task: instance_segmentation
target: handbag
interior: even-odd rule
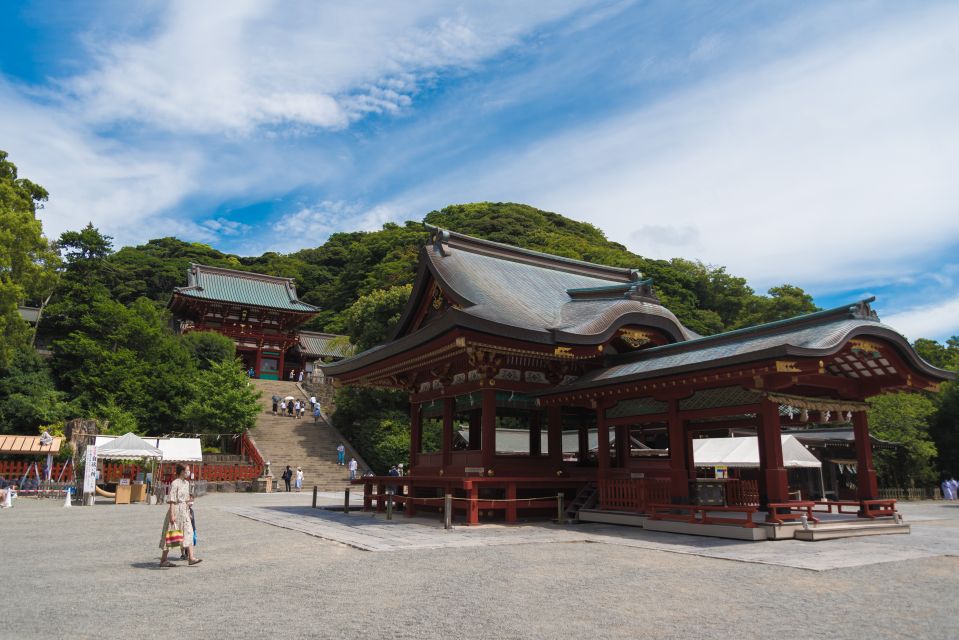
[[[177,547],[181,546],[183,539],[183,531],[179,529],[169,529],[166,533],[165,540],[167,547]]]

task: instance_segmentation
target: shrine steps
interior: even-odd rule
[[[852,519],[811,525],[805,530],[799,522],[780,525],[758,521],[755,527],[749,528],[735,525],[694,523],[666,520],[652,520],[645,515],[628,512],[583,508],[577,514],[579,522],[612,524],[638,527],[651,531],[750,541],[796,540],[805,541],[819,541],[851,537],[910,533],[910,526],[891,519],[873,520]]]
[[[294,471],[298,465],[304,471],[304,492],[312,491],[314,485],[321,491],[342,491],[350,486],[347,467],[338,465],[336,447],[342,441],[346,447],[346,461],[352,456],[356,457],[361,470],[368,468],[362,459],[336,429],[323,418],[316,424],[309,412],[301,419],[273,415],[271,397],[275,394],[281,397],[293,396],[308,404],[308,398],[300,385],[294,382],[254,379],[253,383],[262,394],[260,400],[262,410],[257,417],[257,425],[250,433],[264,460],[270,461],[273,475],[280,490],[285,488],[280,478],[286,466],[290,465]]]
[[[809,529],[803,529],[801,526],[795,530],[793,537],[797,540],[810,541],[818,541],[854,537],[895,534],[910,534],[910,525],[897,522],[893,520],[881,521],[821,523],[817,525],[811,525]]]

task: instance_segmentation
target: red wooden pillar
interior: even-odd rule
[[[471,481],[464,481],[464,488],[470,500],[469,499],[467,510],[467,525],[475,525],[479,523],[478,492],[478,486]]]
[[[418,464],[419,456],[422,449],[422,406],[418,403],[411,403],[410,408],[410,415],[411,433],[409,458],[410,470]]]
[[[483,389],[481,392],[482,397],[481,436],[481,457],[482,465],[487,472],[493,467],[495,458],[496,448],[496,389]]]
[[[600,403],[597,407],[596,412],[596,421],[598,433],[598,449],[597,453],[598,459],[598,477],[601,481],[609,478],[610,474],[610,453],[609,428],[606,419],[606,408],[604,404]]]
[[[689,499],[689,480],[687,442],[683,421],[679,414],[679,401],[671,398],[668,402],[668,421],[667,426],[668,436],[670,471],[670,495],[674,503],[687,503]]]
[[[262,352],[262,348],[258,347],[256,352],[255,365],[254,367],[255,375],[258,379],[260,377],[261,367]]]
[[[686,466],[688,474],[688,479],[695,480],[697,476],[695,463],[693,442],[694,438],[694,433],[687,433],[686,440],[686,458],[687,456]]]
[[[615,428],[616,445],[615,449],[616,455],[616,466],[620,468],[627,468],[630,453],[629,430],[628,425],[617,425]]]
[[[757,431],[759,448],[760,478],[760,503],[764,506],[771,502],[775,503],[788,501],[788,483],[787,474],[783,461],[780,417],[778,404],[767,399],[762,399],[760,407],[760,423]]]
[[[506,497],[508,501],[506,504],[506,523],[515,523],[517,520],[517,505],[515,501],[516,497],[516,487],[515,483],[511,482],[507,484],[506,493]]]
[[[578,428],[578,463],[581,465],[585,465],[588,459],[589,445],[588,430],[588,426],[581,422]]]
[[[547,409],[547,438],[548,454],[551,464],[557,465],[561,465],[563,460],[562,429],[562,415],[560,406],[549,406]]]
[[[469,415],[469,442],[468,446],[469,450],[477,451],[481,449],[481,432],[482,410],[477,411],[471,411]]]
[[[279,348],[278,379],[279,381],[288,380],[285,372],[285,350],[282,344]]]
[[[455,398],[443,398],[443,415],[442,434],[441,438],[442,444],[442,464],[444,468],[452,464],[453,427],[455,404]]]
[[[857,492],[860,500],[870,500],[879,498],[877,479],[875,470],[873,466],[873,460],[871,440],[869,436],[867,412],[863,411],[855,411],[853,415],[854,438],[857,457]]]
[[[533,412],[530,416],[529,439],[529,449],[531,457],[538,457],[542,455],[542,441],[540,416],[539,412]],[[549,447],[549,442],[546,446]]]

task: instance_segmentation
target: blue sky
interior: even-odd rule
[[[593,2],[565,0],[538,3],[449,1],[336,3],[235,0],[229,3],[175,2],[7,2],[0,7],[0,144],[25,175],[47,187],[52,197],[41,215],[49,236],[92,222],[123,245],[169,234],[246,255],[316,246],[334,231],[379,228],[384,222],[416,219],[447,204],[485,200],[523,202],[594,223],[611,238],[648,257],[684,257],[726,267],[760,291],[785,281],[805,288],[824,307],[875,294],[881,317],[911,338],[959,335],[959,93],[959,5],[862,2],[816,3]]]

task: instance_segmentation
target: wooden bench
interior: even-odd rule
[[[684,522],[695,524],[728,524],[739,525],[746,528],[756,528],[752,515],[759,509],[751,506],[721,506],[687,505],[655,503],[649,505],[650,512],[649,519],[656,520],[666,520]],[[710,515],[710,512],[733,513],[742,513],[745,519],[733,518]]]
[[[769,503],[766,521],[776,524],[783,524],[787,521],[801,520],[804,515],[809,522],[816,523],[821,522],[817,518],[813,516],[813,507],[817,504],[813,501],[793,501],[782,503]],[[787,511],[783,514],[781,510]]]

